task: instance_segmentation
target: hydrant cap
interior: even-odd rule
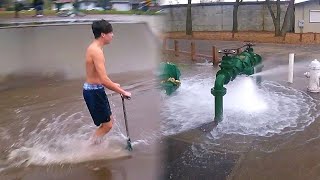
[[[309,66],[311,70],[312,69],[320,69],[320,62],[316,59],[312,61]]]

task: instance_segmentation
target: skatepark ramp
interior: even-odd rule
[[[28,25],[13,27],[4,27],[0,28],[0,52],[1,56],[0,67],[0,82],[4,83],[13,77],[22,77],[33,76],[43,77],[56,75],[65,79],[80,79],[85,77],[85,53],[87,46],[91,43],[94,38],[91,28],[91,22],[75,24],[60,24],[40,25],[36,26]],[[159,45],[154,35],[151,31],[146,23],[135,23],[111,22],[114,30],[114,37],[112,43],[104,47],[107,73],[114,74],[131,71],[140,71],[151,70],[155,68],[157,64],[159,56]]]

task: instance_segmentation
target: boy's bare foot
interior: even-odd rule
[[[103,138],[102,137],[92,136],[94,137],[90,138],[90,145],[97,145],[101,144]]]

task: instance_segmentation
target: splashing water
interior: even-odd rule
[[[244,100],[239,102],[255,102],[251,100],[255,99],[258,103],[254,109],[246,109],[246,103],[244,103],[243,109],[226,109],[225,114],[225,119],[221,122],[217,128],[212,131],[213,137],[218,138],[223,136],[223,134],[230,134],[264,136],[268,137],[277,134],[284,134],[293,131],[298,131],[302,130],[311,123],[312,123],[317,115],[313,113],[315,109],[317,102],[306,94],[300,91],[290,88],[281,85],[273,82],[263,82],[260,89],[256,89],[256,96],[253,95],[251,99]],[[242,96],[244,89],[239,89],[238,95]],[[238,99],[234,99],[234,103],[239,103]],[[243,96],[250,96],[248,93]],[[229,100],[227,105],[231,104]]]
[[[124,132],[122,122],[116,121],[114,122],[114,126],[111,130],[102,140],[100,144],[95,145],[89,140],[96,127],[91,122],[90,117],[86,117],[82,111],[75,111],[74,108],[67,109],[67,111],[57,116],[53,114],[51,118],[42,118],[36,126],[31,132],[25,131],[28,127],[23,127],[20,133],[18,142],[11,146],[14,148],[10,150],[8,156],[8,163],[11,167],[20,166],[27,166],[31,164],[36,165],[62,164],[65,163],[77,163],[89,161],[99,160],[114,159],[131,156],[131,153],[127,150],[125,148],[127,144],[127,137],[121,132]],[[135,139],[132,143],[133,148],[138,152],[140,148],[135,147],[142,144],[148,145],[150,143],[148,139]],[[28,120],[23,124],[28,125]],[[111,105],[115,105],[110,100]],[[114,119],[116,119],[116,115],[114,113]]]
[[[213,62],[212,64],[212,61],[205,58],[204,57],[204,62],[202,62],[194,63],[198,66],[212,66]]]
[[[227,93],[224,97],[224,120],[211,132],[212,138],[220,138],[227,134],[249,135],[260,136],[271,136],[275,134],[279,134],[302,130],[311,123],[312,123],[317,115],[312,114],[315,109],[317,102],[305,93],[294,89],[283,86],[274,82],[264,81],[258,87],[250,77],[244,77],[238,76],[235,80],[226,85]],[[175,94],[170,97],[166,97],[162,114],[166,118],[162,128],[165,135],[169,135],[173,134],[197,127],[202,124],[207,123],[212,121],[214,117],[214,96],[209,93],[214,84],[214,79],[210,77],[203,78],[199,75],[192,78],[182,79],[182,85]]]
[[[0,171],[6,170],[20,166],[38,165],[71,164],[91,161],[116,159],[129,157],[141,154],[145,155],[153,153],[154,143],[162,135],[153,129],[145,129],[141,126],[139,133],[131,138],[131,144],[134,150],[130,152],[126,149],[127,145],[127,138],[123,116],[122,105],[116,108],[113,102],[113,96],[111,93],[109,101],[112,107],[114,122],[113,127],[109,133],[103,138],[101,143],[97,145],[92,144],[90,140],[94,132],[97,127],[93,123],[86,106],[81,97],[77,96],[73,96],[69,98],[59,98],[48,101],[33,101],[29,100],[17,107],[8,108],[11,114],[7,117],[17,120],[14,122],[7,123],[5,127],[0,127],[1,143],[5,145],[1,150],[2,156],[0,156]],[[144,80],[125,87],[136,90],[134,92],[144,91],[146,95],[150,95],[154,82],[153,80]],[[117,115],[122,116],[117,121]]]
[[[227,94],[224,98],[224,110],[227,111],[236,111],[246,113],[257,113],[266,111],[268,109],[268,105],[265,98],[262,94],[264,94],[258,88],[255,83],[254,79],[246,77],[240,76],[239,76],[237,80],[225,86],[227,89]]]
[[[42,119],[34,130],[27,135],[23,140],[22,146],[10,152],[8,160],[16,165],[23,164],[23,163],[40,165],[60,163],[76,163],[90,160],[107,159],[116,157],[127,156],[128,154],[124,148],[126,142],[124,137],[120,132],[115,130],[106,136],[104,141],[103,141],[98,145],[92,145],[89,140],[90,137],[94,128],[82,122],[85,119],[82,112],[77,112],[68,116],[64,113],[51,119]],[[71,132],[70,125],[81,126],[75,132]]]
[[[161,117],[162,115],[164,120],[161,127],[163,134],[168,135],[173,134],[189,129],[196,127],[197,125],[205,123],[210,121],[214,110],[212,103],[214,100],[213,96],[210,93],[210,89],[213,83],[214,83],[213,79],[208,78],[204,78],[199,75],[188,79],[181,79],[183,83],[181,85],[173,95],[169,96],[164,96],[164,101],[162,105],[161,112]]]

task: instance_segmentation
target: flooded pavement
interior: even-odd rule
[[[162,173],[159,166],[161,160],[159,144],[161,140],[160,123],[160,97],[154,70],[158,61],[158,45],[154,36],[144,23],[121,23],[113,22],[115,35],[113,43],[105,48],[107,71],[113,81],[120,83],[123,88],[132,92],[132,100],[125,101],[126,105],[130,136],[133,147],[132,153],[126,150],[126,137],[121,100],[120,96],[107,91],[110,102],[115,119],[115,126],[99,146],[90,145],[88,140],[96,128],[93,123],[82,96],[82,89],[85,71],[84,64],[84,50],[93,38],[89,24],[64,24],[45,26],[25,26],[14,28],[0,28],[1,40],[0,49],[3,59],[1,63],[0,80],[0,111],[1,115],[0,126],[0,179],[113,179],[158,179]],[[129,28],[131,34],[126,33]],[[129,36],[132,41],[127,41]]]
[[[125,88],[131,91],[133,95],[131,101],[126,101],[129,129],[134,151],[131,153],[125,149],[126,143],[126,138],[122,108],[120,95],[108,93],[115,120],[115,126],[99,147],[90,145],[88,140],[96,128],[93,123],[83,100],[81,90],[83,81],[76,81],[38,82],[34,85],[2,91],[1,96],[1,111],[2,116],[1,125],[1,176],[5,179],[74,179],[139,179],[143,177],[151,179],[159,174],[158,166],[160,159],[158,146],[156,142],[160,140],[159,131],[159,96],[154,79],[150,78],[144,78],[147,72],[141,72],[141,74],[123,74],[120,78],[110,76]],[[143,174],[136,174],[140,170],[148,170]],[[135,80],[125,78],[135,75]],[[153,106],[148,105],[149,100],[153,100]],[[138,162],[140,167],[135,167]]]
[[[319,103],[320,97],[318,93],[314,94],[307,92],[308,79],[302,74],[308,70],[309,63],[316,58],[320,58],[319,47],[315,46],[298,46],[265,44],[259,43],[254,48],[255,52],[262,55],[264,66],[261,76],[263,81],[257,86],[254,75],[252,78],[239,76],[226,86],[228,92],[224,97],[224,120],[217,125],[212,123],[214,116],[214,96],[209,92],[214,85],[215,75],[218,69],[208,62],[202,63],[192,62],[187,58],[181,57],[178,63],[182,73],[181,80],[182,85],[171,97],[167,97],[162,105],[161,114],[164,121],[161,128],[166,128],[167,140],[168,145],[166,162],[166,178],[171,179],[244,179],[319,179],[318,166],[319,162],[318,153],[320,140],[318,132],[320,127],[319,120]],[[239,42],[217,42],[197,41],[199,50],[207,47],[202,45],[211,43],[220,48],[234,48],[243,44]],[[288,63],[289,53],[295,53],[294,84],[287,83]]]
[[[114,23],[116,32],[114,43],[105,49],[107,60],[107,71],[112,79],[133,93],[132,99],[126,102],[130,133],[134,151],[129,153],[125,148],[126,137],[120,96],[107,90],[116,121],[115,126],[99,147],[88,145],[88,139],[95,129],[82,97],[82,90],[84,71],[83,57],[84,49],[92,38],[88,24],[9,28],[0,28],[1,40],[0,49],[3,59],[0,63],[0,100],[0,112],[2,116],[0,123],[0,179],[110,179],[114,180],[123,179],[231,179],[235,180],[260,179],[319,179],[318,152],[319,142],[319,94],[311,94],[306,91],[308,82],[303,73],[308,71],[307,66],[314,58],[318,58],[320,54],[317,46],[302,46],[263,44],[255,44],[255,52],[262,55],[264,65],[261,85],[255,83],[255,77],[238,77],[226,86],[228,91],[224,99],[224,107],[225,119],[217,125],[212,123],[214,115],[214,97],[210,93],[217,70],[210,62],[192,62],[187,58],[179,62],[179,67],[182,73],[181,86],[171,97],[158,90],[155,68],[158,61],[159,43],[142,22],[129,27],[124,23]],[[202,41],[197,45],[198,51],[206,51],[206,44],[214,43],[218,48],[233,48],[244,45],[240,42]],[[287,84],[287,68],[288,56],[291,52],[296,53],[295,59],[294,84]],[[127,34],[128,28],[133,35]]]

